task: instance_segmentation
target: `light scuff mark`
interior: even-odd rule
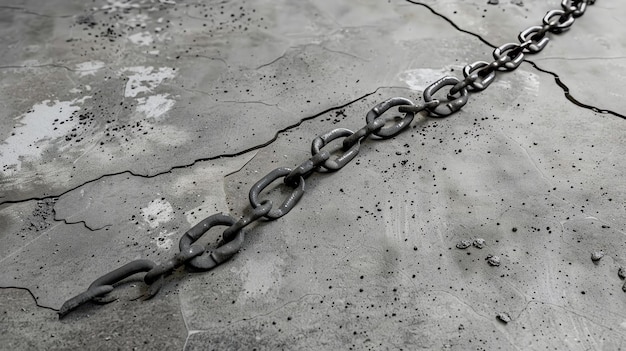
[[[130,42],[136,45],[141,46],[147,46],[151,45],[154,41],[154,39],[150,33],[146,31],[145,32],[141,32],[133,34],[127,37]]]
[[[137,111],[142,113],[148,118],[153,118],[158,119],[168,112],[175,104],[175,100],[168,98],[170,94],[158,94],[153,96],[145,97],[141,97],[136,99],[138,103],[137,107]]]
[[[164,80],[175,78],[175,68],[163,67],[158,68],[141,66],[136,66],[134,67],[127,67],[122,69],[122,73],[129,73],[124,94],[125,97],[135,97],[140,94],[152,92],[152,90],[159,86]]]
[[[172,205],[164,199],[160,198],[151,201],[147,207],[141,209],[141,214],[145,222],[149,227],[153,229],[158,227],[161,225],[170,221],[174,218]]]
[[[76,66],[76,70],[81,77],[87,76],[90,75],[95,75],[97,72],[99,70],[105,66],[105,63],[101,61],[89,61],[77,64]]]

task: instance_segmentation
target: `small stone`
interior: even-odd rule
[[[492,266],[500,266],[500,258],[501,257],[497,256],[490,255],[486,257],[488,264]]]
[[[457,248],[460,249],[465,249],[471,246],[472,244],[473,243],[469,240],[460,240],[456,245]]]
[[[497,5],[499,2],[499,0],[488,0],[487,4],[493,5]]]
[[[482,249],[485,245],[485,240],[481,238],[476,238],[473,242],[473,246],[479,249]]]
[[[500,312],[502,313],[498,313],[496,317],[497,317],[497,319],[506,324],[507,323],[508,323],[512,320],[509,314],[505,312]]]
[[[604,257],[605,253],[602,251],[596,251],[591,254],[591,258],[593,262],[597,262]]]
[[[626,277],[626,268],[624,267],[620,267],[618,271],[618,275],[620,279],[624,280]]]
[[[622,289],[625,293],[626,292],[626,281],[622,287]]]

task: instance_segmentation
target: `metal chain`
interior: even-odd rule
[[[523,62],[526,54],[535,54],[543,50],[549,41],[548,33],[559,34],[568,30],[577,18],[585,13],[588,5],[594,4],[596,0],[561,0],[561,9],[548,11],[543,19],[543,25],[529,27],[519,33],[519,43],[508,43],[494,49],[492,62],[479,61],[466,65],[463,69],[464,80],[451,76],[442,77],[423,91],[424,103],[416,104],[404,97],[395,97],[382,102],[371,109],[366,116],[366,125],[355,132],[344,128],[334,129],[315,138],[311,147],[312,156],[294,169],[283,167],[274,169],[254,184],[249,191],[250,207],[245,215],[237,221],[233,217],[219,213],[206,218],[187,231],[179,240],[179,251],[172,259],[160,264],[145,259],[135,260],[95,280],[86,291],[66,301],[59,310],[59,319],[87,301],[95,301],[114,290],[114,285],[135,274],[145,272],[143,280],[150,287],[142,297],[147,300],[157,294],[165,278],[181,265],[196,271],[208,271],[227,261],[239,251],[245,240],[244,228],[262,218],[274,220],[287,214],[294,208],[306,190],[305,179],[315,172],[328,173],[340,170],[356,157],[360,149],[360,143],[373,135],[380,140],[393,137],[408,127],[416,114],[425,110],[430,117],[445,117],[458,111],[468,102],[469,94],[486,89],[495,79],[498,72],[513,71]],[[272,183],[283,177],[282,186],[291,188],[291,193],[276,209],[270,200],[259,201],[262,191]],[[214,226],[227,226],[216,249],[210,250],[194,243]],[[342,137],[342,146],[330,151],[322,150],[327,144]],[[395,106],[404,116],[400,118],[384,116],[385,112]],[[435,93],[447,86],[451,86],[446,98],[440,99],[435,98]]]
[[[518,38],[520,43],[506,43],[494,49],[493,54],[494,62],[479,61],[466,65],[463,69],[464,80],[451,76],[445,76],[425,89],[423,97],[426,102],[435,101],[433,95],[445,86],[452,86],[447,95],[447,99],[439,99],[440,103],[434,108],[428,108],[431,117],[445,117],[458,111],[468,102],[468,94],[484,90],[494,81],[498,72],[514,71],[524,61],[525,55],[540,53],[549,42],[548,33],[559,34],[568,30],[577,18],[584,14],[588,5],[594,4],[596,0],[561,0],[561,8],[548,11],[544,17],[542,26],[531,26],[520,32]],[[399,107],[400,112],[414,111],[412,107]]]

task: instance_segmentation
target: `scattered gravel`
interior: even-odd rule
[[[591,259],[593,262],[597,262],[604,257],[605,253],[602,251],[596,251],[591,254]]]
[[[473,242],[473,246],[479,249],[482,249],[485,245],[485,240],[481,238],[476,238]]]
[[[473,243],[469,240],[460,240],[456,245],[457,248],[460,249],[465,249],[471,246],[472,244]]]
[[[489,265],[494,266],[500,266],[500,256],[488,255],[486,259]]]
[[[496,315],[497,319],[506,324],[507,323],[508,323],[512,320],[509,314],[505,312],[501,312]]]

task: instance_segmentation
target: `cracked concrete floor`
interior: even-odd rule
[[[177,253],[177,241],[186,230],[213,212],[243,214],[250,186],[275,167],[295,167],[310,156],[310,140],[334,127],[360,129],[370,108],[393,95],[419,100],[424,88],[445,74],[459,75],[464,64],[491,58],[492,46],[515,41],[520,30],[539,23],[545,12],[559,6],[560,1],[423,1],[269,1],[69,0],[29,1],[3,0],[0,6],[0,114],[0,288],[0,349],[103,349],[270,350],[285,349],[618,350],[626,348],[626,298],[617,269],[626,265],[626,167],[621,160],[626,140],[624,94],[626,43],[621,22],[626,14],[624,1],[600,0],[563,35],[553,36],[548,46],[512,73],[502,74],[484,93],[474,94],[460,112],[443,120],[417,116],[410,129],[387,141],[367,140],[355,160],[336,174],[316,174],[307,179],[307,192],[292,212],[279,220],[261,223],[251,229],[243,249],[232,260],[208,273],[175,272],[155,298],[144,303],[134,299],[146,288],[137,275],[112,293],[118,300],[104,305],[88,303],[59,321],[56,312],[65,300],[85,290],[94,279],[134,259],[146,258],[161,262]],[[484,247],[456,248],[460,241],[484,238]],[[499,256],[500,266],[489,266],[486,257]],[[590,256],[600,250],[606,255],[595,263]],[[219,230],[211,230],[207,242],[219,238]],[[496,318],[502,312],[511,317],[507,324]],[[280,190],[265,195],[278,201]]]

